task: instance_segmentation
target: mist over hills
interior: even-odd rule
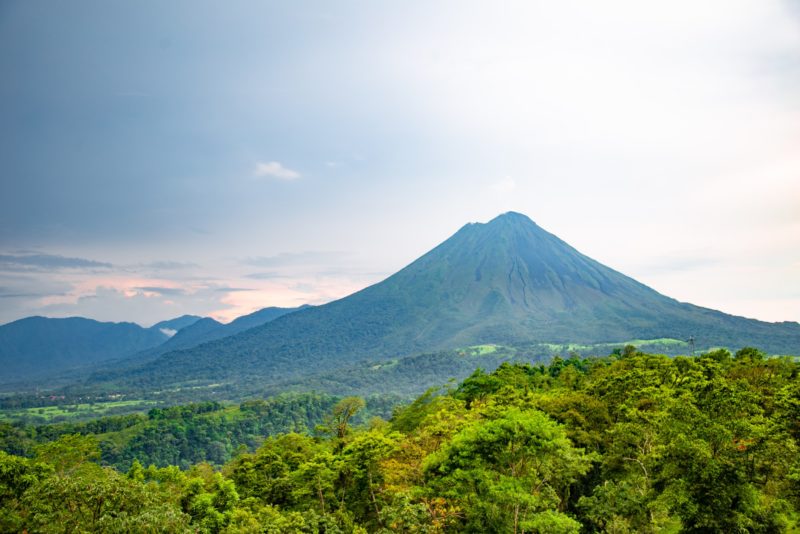
[[[143,384],[160,385],[226,380],[245,374],[274,381],[301,377],[310,373],[339,368],[366,359],[375,360],[486,343],[507,344],[539,342],[554,343],[596,343],[653,338],[696,339],[699,347],[755,345],[774,353],[798,352],[800,348],[800,326],[796,323],[770,323],[739,317],[677,301],[585,256],[520,213],[509,212],[486,223],[468,223],[446,241],[384,281],[326,305],[301,310],[244,332],[191,348],[170,352],[126,374],[125,379]],[[98,381],[121,379],[120,375],[95,376]]]

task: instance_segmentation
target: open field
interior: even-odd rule
[[[0,421],[24,420],[39,424],[80,421],[108,415],[119,415],[147,410],[159,403],[149,400],[123,400],[117,401],[61,405],[16,409],[0,410]]]

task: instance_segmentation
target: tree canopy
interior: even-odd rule
[[[109,466],[103,454],[104,433],[60,433],[28,443],[23,430],[2,433],[0,459],[0,531],[61,532],[321,532],[490,532],[545,533],[614,532],[764,533],[797,531],[800,506],[800,364],[788,358],[769,358],[755,349],[710,352],[696,357],[670,357],[641,353],[632,347],[603,358],[560,358],[547,365],[504,364],[490,374],[479,370],[456,386],[431,390],[408,405],[396,409],[390,419],[356,417],[366,404],[360,398],[327,399],[316,432],[303,428],[274,433],[255,446],[244,444],[224,462],[156,466],[135,455],[121,471]],[[189,442],[203,439],[195,420],[225,411],[221,406],[171,408],[148,414],[148,421],[181,421]],[[238,410],[267,410],[260,402],[251,402]],[[319,406],[318,399],[307,397],[310,405]]]

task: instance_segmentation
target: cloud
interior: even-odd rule
[[[351,254],[343,251],[304,251],[296,253],[283,253],[271,256],[249,258],[243,263],[250,265],[264,267],[311,265],[328,265],[334,262],[340,261]],[[258,278],[254,275],[249,275],[250,278]]]
[[[269,280],[282,278],[286,278],[287,275],[275,272],[257,272],[255,273],[245,274],[244,277],[255,280]]]
[[[300,173],[284,166],[280,163],[275,161],[265,163],[260,161],[256,166],[254,173],[256,177],[269,177],[289,181],[297,179],[301,177]]]
[[[48,295],[46,293],[24,292],[16,291],[12,288],[0,287],[0,299],[27,298],[36,298]]]
[[[156,293],[162,295],[173,296],[182,295],[186,294],[184,290],[180,288],[171,287],[155,286],[140,286],[131,288],[145,293]]]
[[[718,258],[708,257],[701,254],[696,256],[685,256],[663,257],[655,261],[645,263],[638,266],[634,269],[637,275],[647,275],[668,274],[687,271],[692,271],[716,266],[720,264],[722,260]]]
[[[110,263],[96,261],[82,258],[66,257],[58,255],[44,254],[27,254],[23,255],[9,254],[0,254],[0,269],[7,270],[28,270],[32,269],[39,270],[80,269],[94,269],[101,268],[106,269],[113,267]]]
[[[337,15],[353,24],[319,24],[302,5],[284,10],[225,6],[170,28],[174,43],[191,42],[196,28],[238,9],[236,31],[248,39],[228,39],[228,25],[211,25],[214,40],[235,48],[198,47],[198,60],[175,72],[173,54],[156,54],[138,45],[143,17],[134,17],[117,39],[132,59],[124,65],[107,59],[108,53],[83,11],[66,5],[50,10],[48,21],[30,15],[30,2],[8,13],[8,42],[29,43],[43,68],[19,72],[20,87],[6,104],[15,110],[45,104],[56,115],[81,113],[88,127],[77,137],[69,121],[52,121],[48,157],[38,162],[36,150],[18,151],[4,171],[28,178],[13,184],[0,179],[0,254],[33,255],[10,247],[34,247],[73,256],[100,254],[118,267],[160,259],[195,260],[200,265],[186,271],[153,265],[152,279],[126,283],[128,287],[217,282],[225,286],[261,287],[264,291],[204,294],[211,301],[229,293],[239,309],[293,299],[293,292],[275,292],[297,278],[332,284],[324,263],[299,266],[274,257],[261,267],[231,260],[286,251],[328,248],[357,251],[333,267],[360,269],[395,271],[467,222],[513,209],[526,213],[585,253],[633,273],[644,257],[660,258],[665,250],[716,250],[737,264],[761,255],[764,267],[733,282],[730,293],[774,279],[785,287],[800,287],[797,267],[778,281],[777,266],[798,261],[798,196],[790,187],[798,178],[773,167],[798,152],[799,2],[751,0],[651,3],[624,0],[620,2],[512,2],[500,9],[491,2],[457,10],[447,3],[372,4],[340,7]],[[166,80],[193,99],[137,118],[136,129],[126,120],[96,120],[97,106],[59,97],[59,90],[85,94],[97,80],[73,75],[87,54],[52,52],[66,45],[89,54],[88,61],[109,66],[108,79],[138,79],[143,87],[116,87],[110,92],[150,90],[146,80]],[[714,268],[685,270],[686,279],[673,285],[687,298],[707,285],[723,286]],[[0,128],[23,146],[36,147],[42,131],[15,113]],[[114,303],[133,313],[172,314],[165,298],[141,298],[141,313],[131,298],[86,311],[108,316]],[[38,273],[42,283],[60,279],[72,282],[92,269],[47,271],[27,267],[10,273]],[[36,302],[5,299],[0,316],[14,317],[35,310]],[[194,314],[206,304],[192,288],[177,303]],[[316,172],[337,177],[300,192]],[[339,296],[358,272],[324,293]],[[96,147],[91,166],[79,156],[87,145]],[[38,293],[32,284],[9,294]],[[137,264],[118,277],[147,269]],[[115,169],[115,180],[104,178],[108,168]],[[213,117],[202,112],[217,103]],[[391,32],[379,22],[392,19]],[[130,153],[150,157],[119,159]],[[770,199],[786,200],[773,209]]]
[[[318,291],[318,287],[314,284],[301,282],[293,284],[288,288],[299,293],[310,294],[314,294]]]
[[[157,270],[177,270],[190,268],[197,267],[197,264],[189,262],[183,262],[171,261],[165,260],[167,261],[155,261],[142,265],[145,267]]]
[[[4,273],[0,272],[0,299],[16,299],[13,306],[9,305],[3,307],[0,316],[0,324],[6,320],[19,318],[24,315],[21,309],[27,309],[42,299],[49,297],[63,297],[72,289],[72,285],[48,273],[44,276],[40,275],[33,276]]]
[[[512,192],[516,189],[517,185],[516,181],[510,177],[506,177],[498,182],[492,184],[490,187],[491,190],[498,193],[508,193]]]
[[[222,292],[226,293],[231,292],[243,292],[254,291],[254,289],[252,288],[230,287],[218,287],[213,289],[213,291],[218,292]]]
[[[65,296],[40,299],[26,308],[26,315],[42,315],[56,317],[80,316],[109,321],[132,321],[147,327],[162,320],[189,314],[207,316],[224,305],[223,300],[229,295],[239,294],[244,295],[248,293],[221,293],[209,286],[199,286],[182,288],[170,288],[155,284],[151,285],[141,284],[131,285],[124,279],[106,279],[104,280],[89,280],[77,285]],[[8,316],[9,320],[17,319],[21,313]]]

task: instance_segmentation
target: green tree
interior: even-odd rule
[[[562,513],[570,484],[590,469],[592,457],[572,446],[563,427],[550,419],[541,411],[511,408],[484,421],[478,421],[466,427],[441,450],[430,457],[426,464],[426,473],[434,492],[459,503],[465,514],[464,529],[473,532],[491,531],[522,532],[578,532],[581,524]]]
[[[354,415],[360,411],[365,407],[365,401],[359,397],[346,397],[337,403],[333,408],[330,420],[330,428],[335,437],[341,440],[347,436],[350,428],[350,422]]]

